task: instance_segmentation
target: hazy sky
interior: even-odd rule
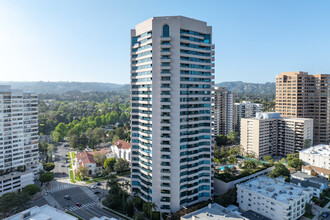
[[[330,1],[310,0],[212,0],[205,1],[201,0],[132,1],[88,0],[0,0],[0,81],[89,81],[100,82],[129,83],[129,64],[130,30],[137,24],[153,16],[180,15],[202,20],[213,26],[213,39],[216,46],[216,82],[229,81],[263,82],[274,81],[275,75],[280,72],[301,70],[313,73],[330,73]]]

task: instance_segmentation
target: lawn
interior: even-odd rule
[[[72,183],[76,183],[75,178],[74,180],[73,170],[70,170],[70,179]]]
[[[71,154],[72,159],[75,159],[76,157],[76,152],[74,151],[72,151]]]
[[[98,182],[103,181],[108,179],[105,177],[100,177],[102,178],[97,178],[87,181],[86,180],[86,184],[93,183],[94,182]]]

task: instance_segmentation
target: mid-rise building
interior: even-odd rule
[[[215,136],[220,135],[224,135],[228,134],[232,129],[233,131],[233,113],[234,97],[232,92],[227,90],[225,87],[214,87],[214,90],[212,91],[213,95],[213,127],[214,131],[213,132]]]
[[[233,113],[233,128],[236,132],[240,133],[240,129],[241,119],[244,118],[251,118],[256,117],[256,113],[261,112],[265,111],[264,110],[263,104],[257,103],[252,103],[249,101],[242,101],[244,102],[234,104]]]
[[[205,22],[181,16],[169,16],[165,17],[154,17],[139,24],[131,32],[131,143],[132,157],[131,166],[132,192],[138,192],[143,201],[154,202],[157,206],[158,211],[165,213],[175,212],[183,207],[187,207],[210,198],[212,194],[213,178],[212,163],[213,147],[211,141],[211,94],[213,82],[214,53],[212,43],[212,27]]]
[[[56,208],[54,208],[48,205],[44,205],[40,207],[39,206],[35,206],[31,208],[16,214],[5,219],[8,220],[59,220],[57,219],[66,220],[78,220],[78,218],[64,212]]]
[[[326,74],[308,75],[308,72],[286,72],[282,73],[276,77],[276,112],[280,112],[283,117],[310,118],[314,119],[314,136],[313,140],[315,145],[322,143],[323,144],[330,144],[330,74]]]
[[[244,183],[237,185],[237,202],[241,210],[246,211],[251,210],[260,214],[273,220],[294,220],[300,218],[305,212],[306,203],[309,203],[312,197],[312,194],[310,190],[290,183],[286,183],[284,177],[272,178],[263,176],[248,181]]]
[[[309,174],[300,171],[296,171],[296,172],[291,173],[290,178],[290,182],[297,185],[307,188],[309,188],[313,194],[314,197],[319,197],[323,190],[328,189],[328,179],[318,177],[309,175]]]
[[[38,98],[36,94],[26,93],[20,90],[13,90],[8,86],[0,86],[0,172],[0,196],[5,193],[18,190],[29,184],[33,184],[34,177],[38,174],[39,169],[38,156]]]
[[[325,145],[321,144],[321,145],[314,146],[303,150],[299,152],[299,158],[308,165],[312,165],[313,166],[330,170],[330,145]]]
[[[241,142],[243,153],[252,154],[259,158],[270,155],[285,156],[290,153],[297,153],[301,150],[304,149],[306,140],[313,140],[313,119],[293,118],[284,118],[280,117],[280,113],[257,113],[256,118],[247,118],[241,119]]]
[[[131,144],[127,142],[122,140],[119,140],[113,144],[115,145],[110,146],[113,153],[114,151],[116,158],[120,158],[124,159],[128,161],[131,161]]]

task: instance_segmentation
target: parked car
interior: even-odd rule
[[[99,182],[96,183],[97,186],[101,186],[103,184]]]
[[[100,192],[99,191],[95,191],[94,194],[100,194]]]
[[[328,214],[330,213],[326,212],[322,214],[322,217],[326,218],[330,215]]]
[[[95,185],[91,186],[91,189],[96,189],[97,187],[98,186]]]
[[[77,207],[81,207],[82,206],[81,203],[77,202],[76,205]]]
[[[67,200],[71,200],[71,197],[69,195],[65,195],[64,198]]]

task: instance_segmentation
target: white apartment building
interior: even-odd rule
[[[262,112],[264,111],[264,107],[263,104],[257,103],[252,103],[249,101],[243,101],[240,103],[234,103],[233,110],[233,128],[236,132],[240,133],[240,129],[241,119],[244,118],[252,118],[256,117],[256,113],[258,112]]]
[[[29,184],[33,184],[33,177],[39,172],[38,153],[38,99],[37,94],[25,93],[20,90],[11,90],[9,86],[0,86],[0,196],[5,193],[18,190]]]
[[[237,202],[242,210],[246,211],[251,210],[260,214],[273,220],[294,220],[300,218],[305,212],[305,205],[310,202],[312,195],[311,190],[289,183],[285,182],[284,178],[280,177],[275,179],[269,177],[263,176],[248,181],[244,183],[237,185]]]
[[[307,164],[313,166],[330,170],[330,145],[328,145],[320,144],[300,151],[299,154],[299,158],[305,162]]]
[[[234,96],[232,92],[227,90],[225,87],[214,87],[214,90],[212,91],[213,97],[213,102],[212,106],[213,114],[213,133],[215,136],[220,135],[224,135],[228,134],[232,129],[233,131],[233,112]]]
[[[313,143],[313,119],[297,118],[284,118],[280,117],[280,113],[257,113],[255,118],[245,118],[241,119],[241,143],[244,154],[252,154],[259,158],[270,155],[284,156],[290,153],[297,153],[304,148],[305,140],[310,139]]]
[[[5,219],[8,220],[60,220],[58,219],[65,220],[78,220],[78,218],[64,212],[58,209],[52,207],[48,205],[44,205],[40,207],[39,206],[35,206],[29,209],[23,211],[7,218]]]
[[[209,199],[213,193],[212,168],[212,161],[213,149],[211,141],[211,93],[213,82],[214,53],[212,43],[212,27],[205,22],[181,16],[169,16],[165,17],[154,17],[139,24],[131,32],[131,138],[132,160],[131,164],[132,192],[139,192],[139,196],[145,201],[153,201],[157,206],[158,211],[165,213],[175,212],[182,208]]]

